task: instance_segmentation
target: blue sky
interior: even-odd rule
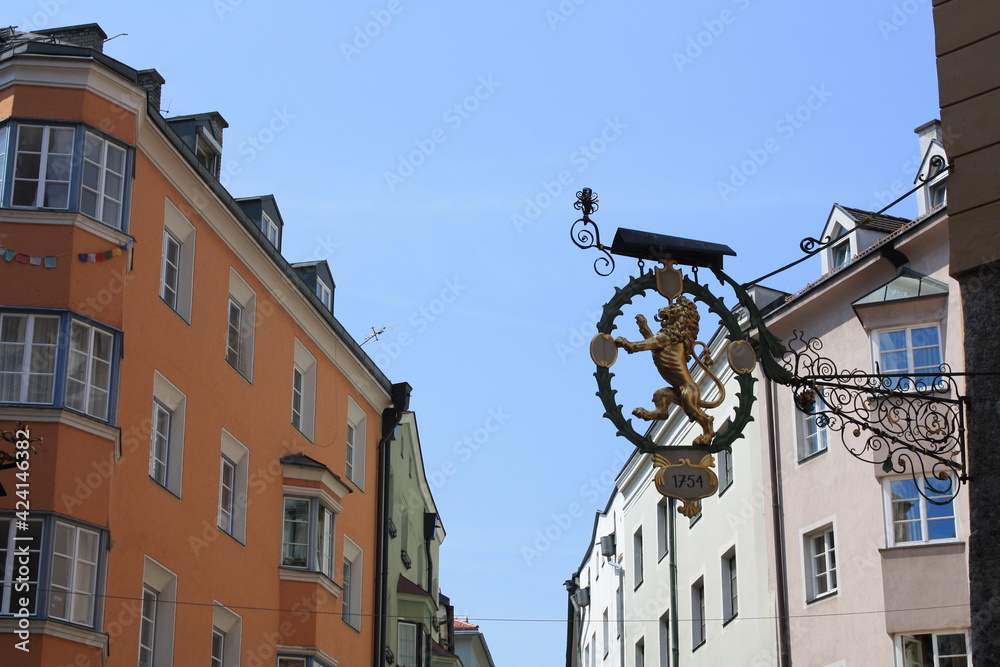
[[[550,666],[564,662],[566,597],[562,582],[575,571],[587,547],[595,511],[604,507],[618,469],[631,449],[602,418],[587,348],[601,306],[636,267],[623,259],[608,279],[594,275],[595,253],[579,251],[569,239],[576,190],[586,186],[597,191],[602,205],[595,218],[608,242],[619,226],[727,243],[738,253],[725,267],[738,280],[750,280],[798,257],[798,240],[819,234],[833,203],[876,210],[911,186],[919,156],[914,128],[938,116],[931,9],[928,0],[845,0],[841,2],[528,0],[477,2],[398,0],[268,3],[261,0],[179,0],[160,2],[7,1],[4,22],[28,29],[98,22],[111,37],[105,53],[137,69],[156,68],[164,77],[164,116],[217,111],[227,119],[223,176],[233,196],[275,195],[286,224],[283,251],[290,261],[328,259],[336,281],[335,314],[360,341],[373,329],[388,328],[364,347],[392,380],[410,382],[429,477],[448,533],[442,552],[441,584],[459,612],[482,626],[498,666]],[[768,282],[792,292],[817,275],[818,259]],[[628,401],[647,402],[651,376]],[[913,216],[910,200],[889,213]]]

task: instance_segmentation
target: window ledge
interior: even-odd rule
[[[702,639],[701,641],[692,648],[692,652],[694,652],[698,650],[698,649],[706,644],[706,639]]]
[[[734,614],[723,620],[722,627],[726,627],[728,625],[738,617],[738,612]]]
[[[827,448],[823,448],[804,457],[798,458],[798,465],[802,465],[811,461],[815,460],[828,452],[830,450]]]
[[[5,404],[0,407],[0,420],[20,421],[26,423],[30,427],[32,423],[56,423],[72,427],[104,438],[115,443],[116,460],[121,452],[121,429],[106,422],[82,413],[60,407],[42,406],[27,404]]]
[[[322,586],[329,592],[338,598],[341,596],[343,588],[321,572],[296,569],[285,566],[279,566],[279,579],[289,581],[295,581],[318,584]]]
[[[839,594],[839,589],[837,589],[813,598],[807,600],[806,603],[807,606],[827,600],[835,597]]]
[[[718,493],[718,497],[720,498],[733,486],[733,482],[731,479],[724,487],[720,488],[719,492]]]
[[[38,635],[46,635],[101,649],[103,659],[106,660],[108,656],[109,637],[107,633],[52,619],[37,619],[29,618],[29,631],[33,638]],[[19,631],[19,619],[8,617],[0,618],[0,634],[13,633]]]
[[[951,539],[921,542],[914,542],[897,544],[884,548],[879,549],[880,554],[899,554],[908,551],[931,551],[954,552],[964,552],[966,547],[965,540],[957,539]]]
[[[134,239],[131,235],[79,212],[62,209],[2,208],[4,221],[27,224],[70,225],[80,228],[114,244],[120,246]]]

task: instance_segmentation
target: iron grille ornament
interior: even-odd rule
[[[625,437],[641,451],[652,454],[657,471],[657,488],[670,497],[683,498],[660,488],[666,470],[702,457],[707,469],[713,465],[711,454],[731,447],[751,420],[755,378],[751,372],[757,364],[768,379],[791,389],[797,409],[840,438],[847,451],[860,460],[880,466],[885,473],[911,474],[921,495],[936,504],[950,503],[968,477],[965,456],[965,399],[954,379],[959,376],[946,365],[918,374],[868,372],[839,369],[833,360],[822,356],[823,342],[796,330],[789,346],[771,333],[747,288],[818,253],[837,239],[803,239],[799,246],[806,256],[743,286],[722,271],[722,255],[735,253],[721,245],[620,229],[611,248],[601,243],[599,229],[590,216],[597,210],[597,194],[583,187],[574,206],[584,214],[571,226],[572,241],[582,249],[596,248],[603,254],[594,263],[595,272],[605,277],[615,270],[613,254],[637,257],[640,271],[605,304],[591,346],[599,397],[619,436]],[[672,333],[669,310],[685,299],[684,293],[707,305],[729,341],[727,355],[738,385],[738,407],[717,430],[684,400],[692,385],[683,376],[697,363],[705,373],[712,374],[693,352],[694,338],[682,343],[670,338],[677,351],[668,362],[656,356]],[[654,393],[654,411],[637,408],[632,414],[646,420],[664,420],[667,408],[680,409],[705,428],[691,445],[660,447],[647,434],[640,434],[623,414],[611,382],[619,348],[629,352],[652,350],[657,368],[670,385]],[[634,342],[612,335],[623,307],[651,289],[660,292],[672,305],[659,310],[656,320],[665,326],[655,333],[640,314],[636,319],[644,340]],[[736,312],[696,279],[699,266],[708,268],[721,285],[730,287],[750,327],[743,326]],[[927,175],[919,174],[920,187],[950,167],[935,156]],[[690,266],[694,275],[669,278],[675,262]],[[627,236],[651,241],[647,249],[633,243],[618,245]],[[643,258],[663,263],[661,268],[645,271]],[[678,287],[666,289],[662,285],[673,282]]]

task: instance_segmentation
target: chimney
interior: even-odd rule
[[[145,89],[149,95],[147,97],[149,106],[158,112],[160,111],[161,95],[161,87],[165,83],[165,79],[154,69],[141,70],[137,72],[137,81],[138,85]]]
[[[919,145],[919,149],[921,160],[926,155],[932,141],[936,140],[943,143],[941,122],[936,119],[923,124],[913,131],[918,135]]]
[[[52,37],[62,43],[91,49],[103,54],[103,44],[108,35],[95,23],[73,26],[38,30],[34,33]]]

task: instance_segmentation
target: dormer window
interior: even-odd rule
[[[320,279],[317,279],[316,284],[316,295],[327,309],[332,311],[332,291],[330,287]]]
[[[929,187],[929,203],[931,209],[945,202],[946,198],[946,183],[942,181]]]
[[[851,256],[850,249],[850,240],[848,238],[834,245],[831,250],[831,269],[837,268],[847,263]]]
[[[208,170],[214,177],[218,178],[220,171],[221,154],[222,150],[217,141],[207,132],[205,128],[201,127],[198,131],[196,139],[196,156],[200,164]]]
[[[279,227],[266,213],[262,213],[262,219],[261,230],[268,240],[273,246],[278,247],[278,243]]]

